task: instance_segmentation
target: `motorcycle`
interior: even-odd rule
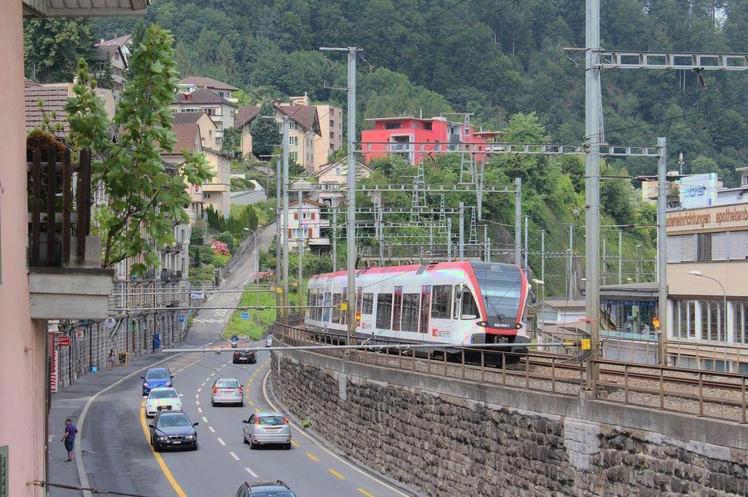
[[[230,340],[231,349],[232,348],[237,348],[238,346],[239,340],[237,336],[232,336]]]

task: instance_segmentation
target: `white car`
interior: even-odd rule
[[[170,387],[160,387],[151,389],[147,399],[145,408],[147,417],[153,417],[160,411],[182,411],[182,402],[176,390]]]
[[[265,347],[271,347],[272,345],[272,335],[268,335],[265,340]]]

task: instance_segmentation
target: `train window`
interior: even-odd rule
[[[323,318],[322,321],[326,322],[330,322],[331,310],[329,307],[331,300],[331,292],[324,292],[323,297],[323,309],[322,307],[323,315],[322,313]]]
[[[393,314],[392,329],[395,331],[400,331],[400,322],[402,310],[402,287],[400,286],[395,287],[393,305]]]
[[[403,293],[402,312],[402,319],[401,330],[407,332],[418,332],[419,302],[420,295],[417,293]]]
[[[423,285],[421,291],[420,321],[419,322],[419,332],[423,334],[428,334],[429,319],[431,299],[431,285]]]
[[[463,287],[461,298],[461,302],[462,306],[460,315],[463,319],[476,319],[480,314],[475,300],[472,295],[469,288]],[[470,318],[467,318],[466,316],[474,316]]]
[[[377,295],[377,302],[376,325],[377,329],[391,329],[391,324],[392,304],[393,298],[392,294],[386,294],[382,293]]]
[[[362,314],[369,315],[373,314],[373,304],[374,300],[373,297],[373,293],[364,293],[363,296]]]
[[[451,319],[452,293],[452,285],[435,285],[433,288],[433,298],[431,312],[431,317],[439,319]]]

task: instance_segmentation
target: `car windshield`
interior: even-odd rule
[[[275,415],[268,415],[264,416],[259,416],[259,424],[269,426],[277,426],[285,424],[283,416]]]
[[[176,391],[170,389],[168,390],[153,390],[149,393],[151,398],[160,399],[169,399],[178,398]]]
[[[221,388],[238,388],[239,384],[237,380],[218,380],[216,383],[216,387]]]
[[[147,380],[148,379],[167,379],[171,376],[170,375],[168,370],[150,370],[146,375]]]
[[[268,491],[254,491],[250,493],[250,497],[295,497],[294,493],[284,490],[279,490],[277,491],[273,490]]]
[[[186,427],[191,426],[190,420],[184,415],[169,415],[167,416],[162,416],[159,418],[158,425],[160,427]]]

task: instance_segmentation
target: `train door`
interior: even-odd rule
[[[323,290],[322,299],[322,322],[324,327],[328,326],[330,322],[331,310],[331,304],[332,300],[331,293],[333,285],[331,281],[324,283],[322,290]]]
[[[372,292],[362,292],[361,316],[360,331],[366,333],[373,333],[375,328],[374,323],[374,298],[375,294]]]
[[[453,340],[451,336],[454,325],[452,318],[452,305],[453,285],[432,285],[430,323],[430,333],[433,338],[438,341],[452,342]]]
[[[421,295],[419,325],[418,329],[424,340],[429,334],[429,325],[431,309],[431,285],[423,285],[421,288]]]

